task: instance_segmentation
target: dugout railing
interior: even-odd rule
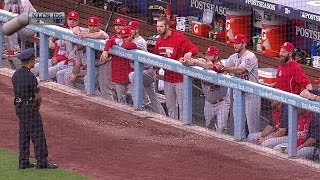
[[[296,156],[297,152],[297,108],[309,110],[313,112],[320,113],[320,103],[308,100],[297,95],[292,94],[259,84],[244,80],[228,75],[218,74],[210,70],[205,70],[199,67],[187,67],[176,61],[149,53],[138,50],[126,50],[114,45],[109,53],[126,58],[134,61],[134,79],[135,83],[134,92],[134,108],[140,110],[142,106],[143,88],[142,76],[143,64],[149,64],[161,68],[184,74],[183,107],[183,124],[192,124],[192,78],[196,78],[233,89],[234,94],[235,93],[233,105],[239,107],[234,114],[234,138],[237,140],[242,140],[245,129],[245,114],[244,97],[245,93],[250,93],[272,100],[278,101],[288,105],[289,115],[289,122],[288,135],[289,139],[288,154],[292,157]],[[40,66],[39,77],[42,82],[48,80],[48,68],[49,50],[48,45],[50,36],[86,46],[87,54],[88,95],[93,95],[95,90],[95,58],[94,54],[95,50],[102,51],[104,48],[105,40],[82,39],[77,36],[67,29],[52,25],[29,25],[26,27],[32,29],[40,34]],[[1,10],[0,11],[0,50],[2,53],[3,47],[3,42],[2,23],[6,22],[17,15]],[[0,56],[0,67],[3,62],[2,56]]]

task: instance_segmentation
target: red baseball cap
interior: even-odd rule
[[[89,17],[87,23],[89,26],[99,26],[100,24],[100,19],[98,17],[92,16],[93,17]]]
[[[294,45],[288,42],[287,42],[283,43],[283,45],[281,47],[281,48],[290,53],[292,53],[294,50]]]
[[[120,33],[121,38],[125,38],[130,36],[131,34],[132,28],[129,26],[127,26],[123,28]]]
[[[134,30],[139,29],[139,22],[135,21],[130,21],[128,25],[129,26]]]
[[[70,19],[72,19],[79,20],[79,16],[78,12],[74,11],[70,11],[68,14],[67,18]]]
[[[320,85],[320,78],[316,79],[315,78],[314,82]]]
[[[123,18],[118,18],[114,21],[114,25],[117,25],[126,26],[126,20]]]
[[[214,46],[209,46],[211,47],[208,47],[207,51],[204,53],[210,56],[217,55],[218,55],[218,54],[220,50],[218,47]]]
[[[234,41],[235,44],[246,43],[248,42],[248,40],[246,36],[242,34],[239,34],[235,36]]]

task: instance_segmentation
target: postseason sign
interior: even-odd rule
[[[65,13],[63,12],[33,12],[28,14],[29,16],[29,22],[30,24],[41,25],[55,25],[64,24],[65,22]]]

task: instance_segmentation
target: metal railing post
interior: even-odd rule
[[[3,23],[1,21],[0,23],[0,52],[3,52],[4,49],[3,45],[4,37],[3,33],[2,28]],[[0,57],[0,68],[3,67],[3,55],[2,54],[4,53],[2,53]]]
[[[183,119],[182,119],[184,124],[192,124],[192,77],[186,76],[188,75],[182,75],[184,76],[183,83]]]
[[[49,50],[49,36],[46,35],[42,33],[40,33],[40,54],[39,71],[39,77],[41,81],[45,81],[48,80],[49,76],[48,75],[48,68]]]
[[[233,105],[234,125],[234,138],[237,140],[242,140],[245,136],[245,93],[241,91],[233,89],[233,96],[234,100]]]
[[[95,50],[89,47],[86,47],[87,65],[87,82],[86,86],[87,94],[90,95],[94,95],[95,93],[95,61]]]
[[[144,93],[143,84],[143,64],[137,61],[134,61],[134,84],[133,91],[134,89],[133,95],[134,93],[133,98],[134,108],[137,110],[141,110],[142,108],[142,102]]]
[[[295,157],[297,154],[297,108],[290,105],[288,105],[288,153],[290,157]]]

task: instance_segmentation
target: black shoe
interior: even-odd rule
[[[36,169],[57,169],[58,167],[58,165],[56,164],[48,163],[44,165],[38,165],[37,164]]]
[[[37,165],[34,163],[30,163],[26,165],[19,165],[19,169],[25,169],[29,168],[33,168]]]

